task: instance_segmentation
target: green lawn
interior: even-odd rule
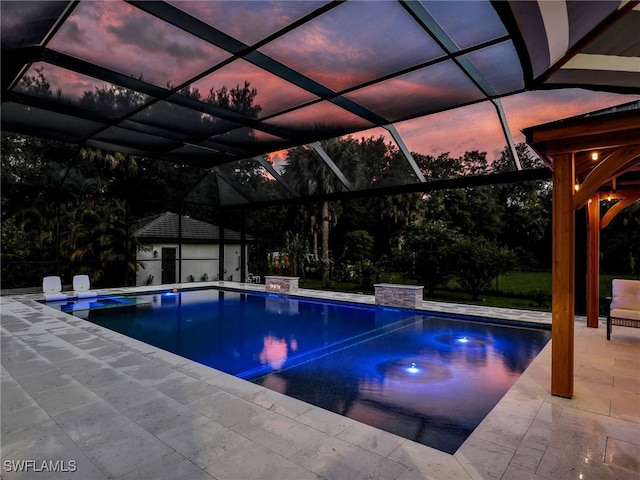
[[[536,291],[542,291],[551,292],[551,272],[515,272],[511,275],[505,276],[499,276],[496,287],[494,281],[494,288],[506,294],[521,295],[526,295]],[[634,277],[629,275],[607,274],[600,274],[600,297],[604,298],[611,295],[611,281],[615,278],[627,278],[631,279]]]
[[[503,275],[493,282],[491,290],[482,294],[478,300],[473,300],[470,294],[463,291],[456,282],[449,282],[446,288],[436,289],[433,295],[429,296],[425,293],[425,300],[431,300],[501,307],[550,311],[551,293],[551,272],[515,272],[509,275]],[[611,280],[615,278],[634,278],[626,275],[600,274],[600,293],[601,305],[605,305],[605,298],[611,294]],[[365,289],[356,283],[332,282],[331,290],[355,293],[373,293],[372,289]],[[415,284],[416,282],[408,279],[399,274],[384,273],[379,282],[390,283],[396,283]],[[322,289],[321,281],[316,279],[300,279],[300,288]]]

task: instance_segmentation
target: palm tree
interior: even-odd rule
[[[403,195],[389,195],[378,198],[380,216],[382,220],[386,220],[389,225],[390,232],[390,236],[389,240],[395,242],[394,246],[400,250],[402,247],[403,233],[410,224],[412,222],[420,218],[424,204],[421,193]]]
[[[290,185],[302,195],[315,195],[331,193],[342,191],[346,188],[330,169],[314,151],[306,147],[297,147],[289,151],[282,175]],[[321,146],[345,176],[354,184],[358,185],[364,181],[361,171],[362,167],[359,157],[358,142],[350,137],[346,139],[332,139],[321,142]],[[331,221],[337,218],[335,212],[332,218],[329,206],[329,202],[325,200],[321,204],[320,216],[322,228],[321,260],[323,273],[323,286],[327,289],[331,285],[330,266],[329,233]]]
[[[298,233],[287,232],[285,236],[285,242],[286,242],[284,250],[287,254],[290,262],[291,274],[294,276],[298,276],[299,270],[304,271],[305,266],[308,254],[308,245],[302,234]]]
[[[127,276],[136,271],[135,251],[137,247],[135,240],[129,239],[126,221],[126,200],[83,197],[76,196],[64,206],[61,221],[62,225],[60,245],[61,255],[71,261],[74,273],[90,273],[92,281],[102,281],[108,284],[119,284],[122,280],[121,276]]]

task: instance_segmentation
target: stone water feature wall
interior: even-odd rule
[[[299,277],[273,276],[266,276],[265,279],[266,292],[279,293],[285,294],[297,292],[299,287]]]
[[[424,286],[393,284],[375,284],[375,302],[377,305],[398,307],[403,308],[414,309],[420,307],[423,301],[423,296]]]

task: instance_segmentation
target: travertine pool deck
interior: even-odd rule
[[[606,328],[587,328],[583,318],[575,319],[575,396],[570,400],[549,395],[551,348],[550,342],[505,396],[453,456],[282,395],[119,334],[36,302],[41,295],[27,294],[0,297],[1,317],[1,479],[194,479],[343,479],[347,480],[370,479],[636,479],[640,478],[640,329],[615,326],[611,342],[606,340]],[[549,323],[551,316],[547,313],[424,302],[425,310]],[[295,295],[374,304],[373,296],[302,290]],[[264,291],[264,285],[212,282],[213,286]],[[25,460],[34,461],[24,473],[14,471]],[[125,289],[110,289],[98,293],[115,293]]]

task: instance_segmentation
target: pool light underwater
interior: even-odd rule
[[[420,370],[417,366],[415,362],[412,362],[410,366],[407,368],[407,372],[413,374],[418,373]]]

